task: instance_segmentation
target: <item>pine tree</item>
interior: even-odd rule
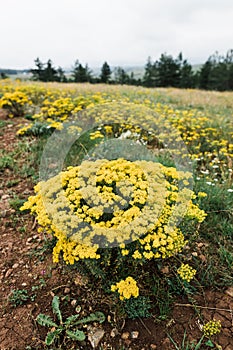
[[[212,69],[212,63],[208,59],[202,67],[200,71],[199,78],[199,88],[202,89],[209,89],[210,85],[210,77]]]
[[[44,64],[41,62],[39,58],[36,58],[34,61],[36,68],[30,70],[30,71],[32,74],[32,79],[38,81],[43,81]]]
[[[52,61],[49,59],[47,62],[47,66],[45,68],[43,72],[43,80],[41,81],[50,82],[56,81],[60,80],[58,78],[57,71],[53,66]]]
[[[78,60],[76,60],[75,63],[72,73],[73,77],[75,82],[82,82],[80,83],[86,82],[90,82],[92,78],[90,69],[89,68],[87,64],[86,64],[84,68],[81,63],[80,64]]]
[[[46,67],[45,64],[41,62],[39,58],[38,58],[33,62],[35,62],[36,68],[30,70],[33,76],[32,79],[35,80],[46,82],[57,81],[59,81],[58,73],[56,69],[54,68],[51,60],[49,59],[47,62]]]
[[[111,76],[111,71],[110,67],[107,62],[103,62],[105,63],[103,64],[101,70],[100,79],[101,83],[109,83]]]
[[[115,77],[115,83],[123,85],[121,84],[129,84],[130,78],[123,68],[119,67],[117,67],[114,73]]]
[[[157,64],[158,68],[158,86],[165,87],[179,87],[180,83],[180,79],[181,73],[180,67],[182,58],[181,53],[178,57],[178,59],[174,59],[171,55],[163,54],[162,54]]]
[[[7,79],[8,78],[6,74],[3,72],[0,73],[0,78],[3,79]]]
[[[156,63],[152,63],[151,58],[152,57],[148,57],[148,59],[145,68],[145,72],[143,78],[143,85],[147,87],[155,87],[157,84],[158,74],[157,67]]]
[[[229,90],[233,90],[233,63],[231,63],[228,68],[228,84]]]
[[[192,66],[186,61],[188,60],[184,60],[181,65],[180,76],[180,83],[179,87],[184,88],[191,88],[195,86],[194,75],[192,68]]]
[[[58,79],[59,82],[67,82],[67,78],[64,71],[61,67],[58,67],[57,71]]]

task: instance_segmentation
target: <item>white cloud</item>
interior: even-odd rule
[[[136,64],[144,64],[149,55],[156,59],[163,51],[176,56],[181,50],[190,61],[196,63],[205,61],[215,50],[225,53],[227,49],[232,48],[233,20],[233,2],[229,0],[176,0],[120,0],[116,1],[102,0],[42,0],[38,2],[29,0],[9,0],[1,4],[0,21],[0,32],[1,36],[0,49],[0,67],[32,67],[34,59],[38,56],[44,61],[51,57],[55,65],[70,66],[78,57],[82,63],[88,62],[91,66],[100,65],[106,59],[111,65]]]

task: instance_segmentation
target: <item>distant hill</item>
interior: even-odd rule
[[[203,64],[194,64],[193,66],[192,64],[193,71],[196,72],[200,70],[202,68]]]
[[[145,70],[145,66],[121,66],[126,72],[128,74],[134,73],[134,77],[137,79],[142,78],[144,74]],[[101,71],[102,70],[98,67],[94,67],[96,68],[91,68],[92,71],[94,76],[99,76]],[[202,64],[194,64],[193,66],[192,64],[193,71],[196,72],[200,70],[202,66]],[[111,69],[114,74],[114,70],[115,70],[120,66],[111,66]]]
[[[6,69],[0,68],[0,73],[3,73],[7,75],[13,75],[20,74],[29,73],[29,70],[27,69],[22,70],[14,69]]]
[[[27,78],[31,77],[30,70],[28,69],[12,69],[0,68],[0,74],[3,73],[13,78]],[[145,66],[121,66],[126,72],[128,74],[134,73],[134,75],[135,79],[139,79],[143,77],[145,69]],[[94,76],[96,77],[100,76],[101,71],[100,67],[92,67],[90,68]],[[203,64],[195,64],[193,65],[192,65],[194,73],[201,69],[202,65]],[[65,73],[67,77],[70,77],[71,75],[72,68],[64,68]],[[114,76],[114,71],[120,66],[110,66]]]
[[[124,69],[126,73],[130,75],[133,72],[136,79],[141,78],[143,78],[142,77],[144,73],[144,66],[122,66],[118,65],[120,66],[111,66],[111,70],[114,75],[114,71],[119,67],[123,68]],[[94,76],[98,77],[99,76],[101,72],[101,68],[99,67],[95,67],[90,69],[92,70]]]

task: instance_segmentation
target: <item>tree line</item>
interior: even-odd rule
[[[61,67],[55,68],[50,58],[46,63],[42,63],[38,57],[35,61],[35,68],[31,69],[32,79],[45,82],[57,81],[58,82],[76,82],[81,83],[88,82],[93,84],[98,83],[135,85],[149,87],[166,87],[189,88],[198,88],[206,90],[218,90],[220,91],[233,90],[233,50],[229,50],[224,57],[216,52],[214,55],[210,56],[206,62],[202,65],[200,69],[195,72],[191,64],[185,59],[181,53],[176,57],[163,53],[158,60],[154,61],[149,57],[144,68],[144,75],[140,78],[136,78],[133,72],[129,74],[120,66],[112,70],[108,63],[104,62],[101,68],[99,76],[94,76],[87,63],[84,65],[76,60],[72,69],[70,76],[67,76]]]

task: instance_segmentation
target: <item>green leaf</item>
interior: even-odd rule
[[[206,345],[210,347],[214,347],[214,346],[213,342],[209,339],[209,340],[205,342],[205,346]]]
[[[45,341],[46,345],[51,345],[59,334],[60,334],[62,330],[60,329],[53,331],[47,333],[47,335]]]
[[[52,318],[44,314],[39,314],[36,319],[36,320],[41,326],[54,327],[58,327],[56,323],[54,322],[53,322]]]
[[[58,296],[54,296],[52,302],[52,306],[53,312],[57,317],[60,322],[61,324],[62,322],[62,317],[61,312],[59,306],[59,298]]]
[[[105,320],[105,316],[102,312],[96,311],[98,312],[92,313],[88,316],[83,318],[80,320],[74,323],[77,325],[80,324],[85,324],[91,322],[96,321],[100,323],[103,323]]]
[[[81,341],[85,340],[85,336],[86,337],[84,332],[79,330],[73,331],[71,331],[67,330],[66,332],[67,336],[73,340]]]
[[[199,341],[197,345],[196,345],[194,350],[199,350],[202,344],[202,342],[205,336],[203,335]]]
[[[66,325],[69,325],[73,323],[75,321],[81,316],[79,315],[73,315],[69,317],[65,320],[64,324]]]

